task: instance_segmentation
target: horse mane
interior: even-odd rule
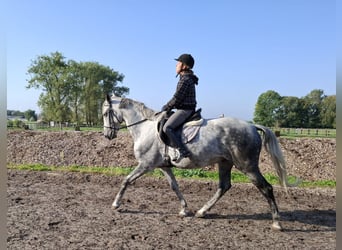
[[[132,100],[133,99],[126,98],[122,98],[120,103],[119,108],[126,108],[130,106],[130,105],[134,106],[134,110],[135,109],[140,112],[141,112],[144,117],[145,118],[149,120],[154,120],[156,112],[153,110],[147,107],[144,103]]]

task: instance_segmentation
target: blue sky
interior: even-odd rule
[[[228,0],[204,1],[191,0],[187,1],[137,0],[113,1],[67,0],[52,1],[34,0],[28,1],[6,0],[5,5],[7,63],[7,109],[24,111],[31,109],[40,112],[37,103],[41,90],[26,89],[28,78],[27,71],[33,59],[40,55],[48,55],[59,50],[68,60],[83,61],[94,61],[109,67],[125,75],[123,85],[130,88],[129,98],[143,102],[149,107],[158,110],[172,97],[178,80],[175,76],[175,58],[184,53],[191,53],[196,60],[194,70],[200,79],[197,88],[198,107],[202,107],[202,115],[210,119],[222,114],[252,121],[255,105],[260,94],[272,89],[282,96],[292,96],[303,97],[315,89],[322,89],[326,95],[336,94],[336,2],[331,0],[288,0],[284,1],[262,0]]]

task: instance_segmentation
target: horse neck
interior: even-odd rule
[[[132,109],[127,109],[122,112],[123,118],[124,122],[125,120],[126,125],[129,125],[135,123],[144,119],[146,119],[145,118],[141,112],[137,112],[136,110]]]
[[[126,126],[129,126],[128,129],[135,140],[138,137],[143,134],[142,131],[142,130],[148,121],[135,125],[131,126],[129,125],[131,125],[140,121],[142,121],[146,119],[144,115],[140,112],[136,110],[132,109],[125,109],[123,113],[123,118],[126,124]]]

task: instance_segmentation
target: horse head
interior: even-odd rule
[[[114,139],[117,135],[117,131],[120,129],[120,125],[123,121],[123,119],[119,109],[119,105],[121,100],[121,98],[115,96],[114,94],[111,98],[111,96],[107,94],[104,102],[102,108],[103,123],[104,129],[104,136],[110,140]]]

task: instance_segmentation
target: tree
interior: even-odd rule
[[[84,87],[83,91],[84,109],[85,113],[86,123],[91,125],[96,124],[101,121],[101,109],[103,101],[104,96],[108,93],[114,93],[119,96],[123,96],[130,91],[127,87],[118,87],[116,82],[120,82],[123,80],[124,76],[115,71],[108,67],[101,65],[96,62],[85,62],[81,64],[82,72],[84,79]]]
[[[296,97],[290,96],[286,96],[288,97],[282,97],[281,103],[281,107],[278,113],[278,116],[279,126],[284,127],[305,127],[305,122],[302,117],[305,117],[306,112],[304,108],[304,101],[301,99]]]
[[[328,96],[322,100],[320,114],[320,118],[322,126],[322,127],[327,128],[336,128],[336,95],[330,95],[332,96]]]
[[[66,61],[64,56],[60,52],[56,52],[49,55],[38,56],[32,63],[28,71],[31,77],[28,82],[27,88],[41,88],[43,91],[39,98],[38,103],[42,110],[41,114],[45,120],[61,122],[69,121],[79,123],[82,121],[92,125],[101,122],[101,108],[104,96],[108,93],[114,93],[119,96],[123,96],[129,92],[129,88],[125,87],[118,87],[117,84],[123,80],[124,76],[116,71],[108,67],[95,62],[77,62],[73,60]]]
[[[305,120],[306,120],[305,124],[308,125],[305,127],[313,128],[317,128],[322,127],[320,114],[321,112],[321,105],[322,101],[326,96],[324,95],[324,91],[319,89],[316,89],[311,91],[308,95],[303,98],[304,102],[304,106],[306,110],[306,115]]]
[[[30,110],[30,109],[24,112],[24,114],[25,118],[29,121],[37,121],[37,115],[34,110]]]
[[[254,117],[253,121],[256,123],[262,124],[269,127],[276,126],[278,122],[278,113],[281,107],[281,100],[282,98],[277,92],[270,90],[260,95],[257,101],[255,108]]]
[[[84,93],[83,94],[84,80],[84,73],[80,63],[77,63],[77,62],[73,60],[69,60],[68,64],[69,68],[67,80],[69,85],[70,91],[68,98],[69,100],[68,102],[72,113],[71,120],[77,124],[78,125],[80,124],[81,120],[82,112],[84,109],[82,105]]]
[[[276,92],[271,90],[264,93],[259,96],[255,109],[254,116],[254,122],[263,124],[269,126],[293,127],[312,128],[336,128],[336,95],[330,96],[326,96],[323,91],[319,89],[312,90],[307,96],[300,98],[291,96],[283,97]]]
[[[32,61],[31,66],[28,71],[32,78],[28,82],[27,88],[40,88],[44,91],[40,96],[38,104],[41,108],[46,120],[61,122],[69,120],[70,116],[68,98],[70,89],[68,86],[67,76],[68,70],[68,66],[63,55],[57,51],[49,56],[43,55]]]

